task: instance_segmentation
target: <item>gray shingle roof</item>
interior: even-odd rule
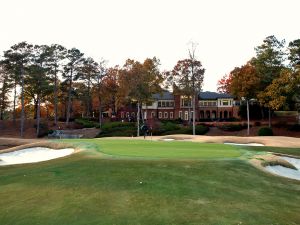
[[[219,93],[206,91],[204,92],[200,92],[199,95],[199,99],[205,99],[210,100],[210,99],[212,100],[220,98],[233,98],[233,96],[229,94],[223,93]]]
[[[152,95],[152,98],[158,100],[156,99],[165,100],[174,100],[174,97],[172,93],[168,91],[164,91],[161,93],[159,93]]]
[[[206,92],[200,92],[199,95],[199,99],[212,100],[214,100],[220,98],[233,98],[233,96],[229,94],[205,91]],[[159,93],[152,95],[152,98],[156,100],[174,100],[174,94],[173,96],[172,92],[166,91],[161,92],[163,93]]]

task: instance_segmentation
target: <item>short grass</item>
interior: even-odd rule
[[[160,141],[126,140],[121,140],[95,139],[93,140],[84,141],[80,140],[65,140],[66,142],[70,142],[74,143],[78,145],[82,145],[82,142],[88,142],[90,148],[94,148],[95,150],[104,154],[107,156],[122,157],[136,157],[146,159],[164,158],[167,159],[204,159],[235,158],[241,156],[244,152],[234,146],[219,144],[211,144],[204,143],[202,144],[190,142],[166,142]],[[85,143],[84,146],[88,146]]]
[[[256,169],[240,156],[244,155],[246,150],[232,146],[222,145],[181,142],[158,142],[152,143],[140,141],[82,140],[69,141],[88,149],[87,150],[65,158],[34,164],[0,167],[0,224],[11,225],[30,225],[41,224],[45,225],[70,224],[74,225],[125,224],[198,224],[220,225],[235,224],[300,224],[300,218],[300,182],[270,175]],[[150,155],[151,150],[150,145],[161,150],[154,150]],[[259,151],[268,150],[262,147]],[[257,152],[252,148],[252,153]]]

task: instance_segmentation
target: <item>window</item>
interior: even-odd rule
[[[164,112],[164,118],[168,118],[168,112]]]
[[[170,112],[170,119],[173,119],[173,112]]]
[[[189,120],[188,111],[185,111],[185,118],[183,119],[188,120]]]
[[[229,105],[229,101],[227,100],[223,100],[222,104],[225,106],[228,106]]]
[[[124,116],[124,112],[121,112],[121,117],[123,120]]]
[[[126,112],[126,118],[129,118],[129,112]]]
[[[147,119],[147,111],[144,111],[144,119]]]
[[[182,119],[183,118],[182,115],[182,111],[179,111],[179,118]]]
[[[159,112],[159,119],[163,118],[162,117],[162,112]]]
[[[191,104],[191,99],[189,98],[182,98],[181,101],[181,107],[189,107],[193,104]]]
[[[151,114],[151,118],[154,118],[155,116],[155,112],[152,111]]]
[[[158,101],[158,107],[174,107],[174,101],[170,100],[160,100],[162,101]]]

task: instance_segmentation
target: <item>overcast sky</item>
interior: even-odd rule
[[[0,0],[0,19],[1,23],[0,36],[0,52],[7,50],[11,45],[24,41],[35,44],[49,44],[56,43],[61,44],[68,48],[76,47],[89,56],[98,61],[103,58],[108,60],[110,67],[117,64],[123,65],[126,59],[130,58],[141,61],[148,57],[157,56],[161,61],[161,70],[172,69],[178,60],[188,57],[188,44],[191,40],[198,43],[196,55],[206,70],[203,90],[215,91],[217,82],[223,75],[229,72],[236,66],[242,65],[255,54],[254,47],[260,45],[265,37],[273,34],[279,39],[284,39],[288,42],[300,38],[299,19],[300,0],[294,0],[143,0],[22,0]]]

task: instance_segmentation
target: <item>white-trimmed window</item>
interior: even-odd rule
[[[173,112],[170,112],[170,119],[173,119]]]
[[[179,118],[182,119],[183,118],[182,115],[182,111],[179,111]]]
[[[168,118],[168,112],[164,112],[164,118]]]
[[[153,110],[151,113],[151,118],[155,118],[155,112]]]
[[[126,112],[126,118],[129,118],[129,112]]]
[[[159,112],[159,119],[163,118],[162,117],[162,112]]]
[[[188,111],[185,111],[185,115],[184,119],[186,120],[190,120],[189,119]]]
[[[227,100],[223,100],[222,103],[223,106],[228,106],[229,105],[229,101]]]
[[[124,116],[124,112],[121,112],[121,117],[123,120]]]

